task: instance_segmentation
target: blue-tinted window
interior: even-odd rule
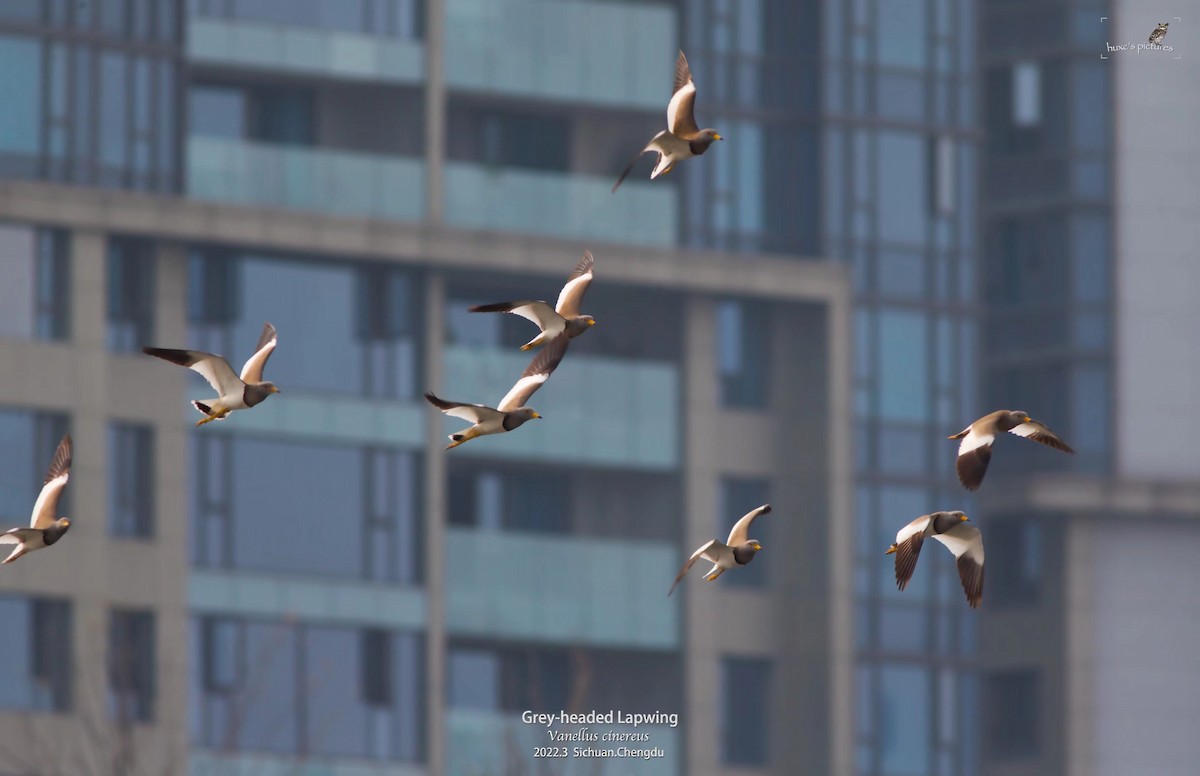
[[[770,502],[770,486],[767,480],[724,477],[718,483],[718,502],[720,511],[716,518],[715,536],[724,542],[735,523],[741,516],[762,505]],[[725,575],[721,582],[737,587],[760,588],[766,586],[770,577],[770,560],[774,552],[757,553],[752,562]],[[755,519],[750,531],[750,538],[758,540],[765,549],[770,550],[771,524],[773,516],[769,514]]]
[[[721,762],[729,765],[764,766],[768,764],[770,755],[768,732],[772,724],[770,687],[771,665],[767,659],[724,657],[720,664],[720,752]]]
[[[933,711],[930,676],[927,669],[913,667],[883,666],[880,670],[882,728],[879,733],[883,773],[889,776],[922,776],[931,772],[930,736],[928,730]]]
[[[769,398],[767,345],[769,341],[768,314],[762,308],[743,301],[725,300],[716,305],[716,321],[717,363],[721,389],[721,404],[726,407],[759,409],[767,406]]]
[[[416,507],[417,477],[414,456],[400,451],[280,442],[248,437],[197,438],[195,480],[193,499],[193,523],[197,539],[193,556],[197,565],[267,572],[328,575],[412,583],[419,577]],[[277,522],[262,519],[267,514],[287,514],[288,531],[279,531]],[[295,477],[296,471],[323,472],[322,480]],[[286,489],[262,488],[262,482],[291,482]],[[339,488],[328,488],[327,482],[342,483]]]
[[[878,377],[880,414],[884,419],[922,421],[929,417],[930,411],[928,360],[930,354],[929,343],[929,321],[923,313],[895,310],[882,310],[879,314],[879,352]]]
[[[230,138],[244,138],[247,133],[247,97],[244,90],[232,87],[206,86],[196,85],[189,90],[190,106],[190,134],[194,135]]]
[[[447,680],[448,684],[447,703],[451,709],[467,709],[485,711],[497,711],[501,706],[499,657],[492,651],[481,649],[456,648],[450,650],[447,665]]]
[[[1008,761],[1037,757],[1041,751],[1042,740],[1039,711],[1041,707],[1039,674],[1035,668],[990,672],[984,679],[983,749],[987,759],[995,761]]]
[[[0,172],[11,170],[19,173],[25,170],[19,157],[32,157],[40,150],[40,132],[42,109],[42,47],[34,38],[0,34],[0,94],[4,94],[4,110],[0,111]]]
[[[72,681],[74,660],[72,650],[72,610],[69,601],[55,599],[0,596],[0,616],[6,624],[5,638],[0,639],[0,708],[61,712],[70,711],[72,704]]]
[[[124,538],[151,538],[154,533],[154,436],[152,427],[135,424],[115,423],[109,427],[108,488],[110,534]]]
[[[571,530],[570,509],[570,478],[566,476],[547,477],[545,471],[529,472],[511,470],[495,471],[470,467],[456,468],[452,469],[449,511],[452,524],[495,530],[511,530],[547,533],[567,533]]]
[[[196,254],[189,269],[190,345],[203,351],[220,353],[239,363],[250,355],[266,320],[278,327],[280,345],[266,367],[266,377],[283,389],[398,399],[415,397],[418,345],[415,325],[419,315],[412,278],[402,271],[368,264],[327,263]],[[311,353],[322,353],[320,360],[312,358]]]
[[[69,430],[68,418],[64,414],[36,412],[4,408],[0,410],[0,520],[7,526],[28,525],[34,504],[43,485],[44,477],[59,442]],[[60,514],[69,515],[73,488],[68,487],[63,493],[59,503]]]
[[[114,719],[121,724],[153,722],[155,716],[156,690],[155,616],[152,611],[114,610],[110,613],[108,646],[109,684],[109,710]]]
[[[1020,127],[1036,126],[1042,121],[1041,74],[1040,62],[1029,60],[1012,63],[1012,125]]]
[[[199,618],[193,631],[201,671],[192,690],[198,694],[192,727],[196,743],[207,747],[241,751],[357,758],[361,760],[419,761],[423,752],[424,674],[422,641],[418,634],[380,630],[249,622],[231,618]]]
[[[121,238],[111,238],[108,245],[108,349],[118,352],[136,352],[145,346],[153,344],[154,329],[155,269],[152,243],[140,240]]]
[[[925,242],[928,218],[928,176],[927,143],[919,134],[887,130],[879,133],[877,143],[879,210],[878,232],[881,240],[919,244]]]
[[[880,2],[876,26],[878,55],[879,64],[915,68],[924,68],[928,49],[927,35],[928,13],[913,13],[911,8],[898,3]]]
[[[68,337],[70,307],[68,242],[66,234],[55,230],[0,224],[0,260],[5,268],[4,282],[0,284],[0,309],[5,312],[0,318],[0,336],[27,339],[60,340]]]
[[[986,550],[989,564],[987,597],[992,606],[1028,606],[1038,603],[1046,567],[1044,554],[1047,549],[1057,546],[1057,542],[1046,543],[1044,518],[1032,519],[1016,516],[1002,518],[998,515],[989,520]]]

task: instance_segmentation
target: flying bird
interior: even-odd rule
[[[219,396],[215,401],[192,401],[193,406],[206,417],[196,423],[197,427],[214,420],[224,419],[231,411],[247,409],[256,406],[272,394],[280,392],[273,383],[263,380],[262,375],[265,364],[277,345],[277,332],[272,324],[266,322],[254,354],[245,362],[240,375],[235,374],[226,358],[214,354],[196,351],[143,347],[144,353],[190,369],[202,375]]]
[[[1023,411],[1000,410],[989,414],[977,420],[957,434],[948,437],[948,439],[961,439],[956,462],[957,473],[962,484],[967,490],[976,490],[983,481],[991,456],[991,447],[998,433],[1007,432],[1030,439],[1064,452],[1074,454],[1074,450],[1042,423],[1033,419]]]
[[[586,251],[563,287],[554,308],[544,301],[525,300],[474,306],[469,308],[469,312],[503,312],[515,314],[532,322],[541,330],[540,334],[521,347],[522,352],[543,344],[565,333],[570,338],[574,338],[596,324],[594,317],[579,313],[582,300],[593,278],[593,255]]]
[[[930,536],[945,545],[956,558],[961,583],[970,607],[978,608],[981,602],[984,574],[984,551],[981,534],[978,528],[964,524],[970,519],[961,511],[947,512],[941,511],[919,517],[912,521],[897,533],[895,542],[885,553],[895,555],[895,572],[898,589],[903,591],[912,577],[921,547],[925,538]]]
[[[657,163],[649,178],[654,179],[671,171],[677,162],[705,153],[713,142],[724,139],[713,129],[700,129],[695,121],[694,108],[696,89],[684,52],[680,51],[677,59],[673,94],[667,109],[667,128],[653,137],[646,147],[632,159],[612,188],[614,193],[644,153],[653,152],[658,154]]]
[[[1149,44],[1161,44],[1168,30],[1169,22],[1167,23],[1159,23],[1149,36]]]
[[[735,523],[725,543],[717,539],[712,539],[697,549],[683,566],[674,581],[667,595],[672,595],[675,588],[686,575],[697,560],[702,558],[713,563],[713,568],[703,577],[707,581],[713,581],[730,569],[748,564],[763,547],[757,540],[749,538],[750,525],[758,516],[772,512],[772,506],[765,504],[746,514]]]
[[[65,517],[54,518],[60,498],[67,484],[72,460],[72,439],[69,434],[60,441],[45,478],[43,487],[34,505],[29,528],[16,527],[0,535],[0,544],[13,544],[17,545],[2,563],[10,563],[31,552],[53,545],[63,537],[70,527],[70,520]]]
[[[569,343],[569,337],[557,337],[534,357],[520,378],[495,408],[484,405],[448,401],[428,392],[424,394],[426,399],[446,415],[468,421],[473,424],[464,431],[448,435],[451,441],[445,449],[450,449],[480,436],[503,433],[514,430],[530,420],[542,418],[540,414],[524,405],[547,379],[561,361]]]

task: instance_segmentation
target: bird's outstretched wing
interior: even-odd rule
[[[667,109],[667,125],[670,132],[678,137],[691,137],[700,131],[694,116],[694,104],[696,89],[685,55],[681,50],[677,58],[674,83],[674,91]]]
[[[36,529],[44,529],[56,520],[56,512],[61,495],[67,484],[72,460],[73,443],[70,435],[65,435],[59,444],[45,478],[43,487],[33,508],[30,527]]]
[[[940,534],[934,534],[933,538],[945,545],[956,557],[960,580],[969,604],[973,608],[978,608],[981,602],[984,577],[984,551],[981,532],[977,527],[961,523]]]
[[[263,370],[268,359],[273,352],[277,344],[277,333],[275,328],[269,321],[264,326],[254,354],[245,362],[239,378],[246,383],[261,383],[263,379]]]
[[[711,562],[716,563],[718,559],[716,553],[711,551],[719,542],[714,539],[708,542],[697,549],[683,566],[676,577],[668,592],[668,597],[672,594],[674,589],[690,570],[694,564],[698,559],[703,558]]]
[[[1034,419],[1020,424],[1011,429],[1010,433],[1032,440],[1061,451],[1074,454],[1074,450],[1055,434],[1044,424]]]
[[[481,404],[470,404],[445,400],[427,391],[423,396],[432,404],[448,416],[462,419],[474,424],[495,418],[502,414],[497,410]]]
[[[143,353],[154,356],[178,365],[186,367],[200,374],[220,396],[236,395],[243,389],[244,383],[233,370],[226,359],[214,354],[196,351],[143,347]]]
[[[773,508],[768,504],[763,504],[748,513],[739,519],[732,528],[727,540],[726,544],[731,547],[735,547],[746,542],[749,537],[749,531],[751,523],[760,515],[770,513]]]
[[[580,315],[583,298],[593,278],[593,271],[594,259],[590,251],[585,251],[560,293],[555,308],[556,312],[564,318],[573,318]]]
[[[569,343],[569,337],[561,335],[551,340],[532,360],[520,378],[496,407],[501,412],[508,412],[523,407],[529,399],[545,382],[561,362]]]
[[[560,316],[548,303],[538,300],[521,300],[474,306],[468,308],[469,312],[476,313],[498,312],[509,313],[516,315],[530,321],[536,325],[543,331],[553,327],[562,328]]]

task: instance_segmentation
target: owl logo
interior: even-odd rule
[[[1153,30],[1149,37],[1149,43],[1154,44],[1161,45],[1164,38],[1167,33],[1169,23],[1159,23],[1154,31]]]

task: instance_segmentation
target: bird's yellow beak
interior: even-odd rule
[[[541,415],[535,411],[535,412],[532,413],[532,418],[537,419],[542,419]]]
[[[969,516],[963,515],[960,518],[960,522],[964,522],[969,520]]]
[[[1028,416],[1024,416],[1023,421],[1024,422],[1031,422],[1032,420],[1032,418]]]
[[[587,322],[589,326],[593,326],[597,323],[595,319],[591,319]]]
[[[71,522],[69,519],[63,518],[62,521],[63,526],[68,527],[70,526]]]
[[[714,134],[713,136],[715,140],[721,140],[725,139],[719,134],[715,133]]]
[[[273,386],[272,389],[272,393],[280,393],[280,390],[276,387]]]
[[[894,554],[897,550],[897,544],[892,544],[885,553],[887,555]]]
[[[760,544],[756,542],[753,546],[756,551],[759,551],[763,549],[761,545],[762,544]]]

